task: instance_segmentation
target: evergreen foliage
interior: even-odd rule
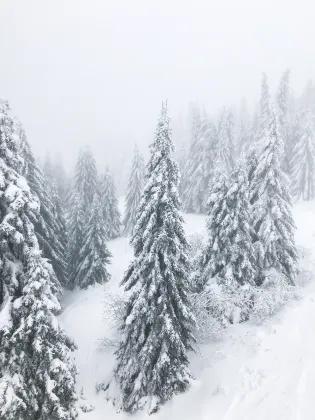
[[[103,216],[104,222],[106,226],[107,234],[108,239],[112,239],[117,238],[120,234],[121,221],[121,217],[118,206],[118,201],[116,189],[114,184],[113,179],[108,168],[107,167],[101,180],[100,192],[101,194],[101,200],[103,211]]]
[[[267,80],[267,77],[265,73],[262,74],[261,90],[261,94],[259,106],[259,114],[257,122],[255,139],[257,144],[260,145],[262,141],[266,138],[268,131],[270,119],[270,99],[269,88]]]
[[[106,230],[103,218],[99,195],[95,193],[89,221],[84,231],[82,246],[79,252],[75,279],[75,283],[81,288],[85,288],[96,283],[102,284],[106,282],[111,278],[107,270],[107,264],[109,263],[111,255],[107,248],[106,241]]]
[[[132,239],[132,245],[134,249],[134,259],[125,274],[123,282],[128,299],[121,329],[123,337],[116,355],[118,364],[115,373],[123,394],[122,408],[126,411],[132,412],[143,407],[149,399],[151,412],[156,411],[160,405],[171,398],[174,393],[185,391],[189,387],[190,377],[186,352],[191,349],[191,344],[194,340],[191,331],[194,320],[192,315],[188,298],[189,284],[188,276],[189,262],[187,251],[188,246],[182,225],[183,221],[179,213],[179,201],[177,189],[179,178],[178,168],[172,157],[173,147],[166,106],[163,105],[156,132],[155,139],[151,147],[151,156],[147,166],[148,180],[143,195],[139,212],[139,216]]]
[[[210,193],[209,202],[209,209],[207,221],[208,241],[199,259],[195,276],[197,290],[203,289],[207,283],[215,282],[230,287],[247,284],[254,285],[256,280],[256,265],[254,249],[252,243],[252,232],[249,193],[249,184],[247,171],[245,167],[245,163],[241,162],[239,166],[231,175],[231,180],[228,181],[223,171],[216,176]]]
[[[182,195],[182,207],[185,212],[205,213],[207,208],[206,199],[209,183],[213,172],[214,158],[214,141],[216,133],[215,127],[209,120],[205,118],[201,120],[198,113],[193,122],[193,137],[190,145],[190,149],[186,163],[183,176]]]
[[[84,213],[85,220],[88,221],[90,214],[90,210],[93,200],[95,193],[99,193],[99,184],[97,171],[95,159],[89,149],[85,149],[80,152],[77,162],[75,170],[74,184],[74,188],[75,192],[79,194],[80,199],[82,203],[82,209]]]
[[[53,200],[54,196],[52,193],[50,185],[45,179],[42,171],[36,161],[29,144],[24,130],[19,122],[17,122],[17,131],[19,138],[19,152],[23,160],[19,171],[26,179],[30,188],[32,193],[38,197],[40,204],[40,213],[36,220],[32,220],[39,245],[43,252],[43,254],[51,263],[59,281],[63,286],[67,285],[66,245],[66,232],[65,225],[60,222],[60,218],[54,206]]]
[[[0,420],[24,420],[28,419],[51,420],[72,420],[76,418],[75,401],[75,368],[70,355],[73,345],[62,330],[55,316],[61,310],[56,296],[60,293],[61,288],[50,265],[41,256],[34,229],[33,221],[39,216],[39,200],[30,190],[24,177],[20,174],[23,161],[19,154],[20,147],[16,123],[9,113],[9,105],[4,101],[0,101],[0,174],[1,206],[0,229],[0,294],[1,316],[7,319],[0,332]]]
[[[216,156],[216,161],[226,173],[226,174],[230,174],[234,167],[235,153],[235,124],[234,117],[232,109],[224,109],[221,113],[219,118],[218,131],[217,151]]]
[[[85,226],[85,218],[79,193],[76,191],[72,197],[71,204],[68,215],[67,219],[68,233],[68,251],[67,256],[69,272],[69,283],[68,287],[73,289],[76,285],[76,275],[78,271],[79,261],[79,257],[81,250],[83,246],[84,230]]]
[[[293,151],[293,156],[291,164],[292,168],[291,179],[291,188],[292,194],[295,199],[312,200],[315,196],[315,120],[313,112],[309,109],[304,111],[304,113],[299,132],[299,139]]]
[[[293,283],[297,272],[297,253],[294,241],[294,235],[295,227],[292,215],[292,210],[291,201],[287,185],[288,181],[280,165],[283,149],[283,143],[279,133],[277,116],[274,108],[271,115],[268,134],[265,139],[262,149],[258,157],[258,163],[252,175],[251,187],[251,200],[253,204],[252,210],[253,214],[253,225],[255,229],[258,241],[255,245],[257,250],[258,264],[261,271],[262,281],[267,270],[271,269],[275,269],[287,276],[289,282]]]
[[[128,235],[131,235],[138,216],[138,210],[140,202],[144,187],[145,177],[145,167],[144,160],[137,147],[135,149],[134,156],[129,178],[125,204],[124,232]]]

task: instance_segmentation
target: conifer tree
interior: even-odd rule
[[[299,139],[293,151],[293,158],[291,164],[292,168],[291,179],[291,188],[292,194],[295,199],[312,200],[315,196],[315,120],[313,112],[309,109],[304,112],[302,123],[299,132]]]
[[[290,71],[287,69],[283,74],[281,78],[277,93],[277,107],[279,123],[279,131],[284,143],[283,159],[282,163],[284,171],[289,174],[291,169],[290,164],[292,157],[292,144],[290,143],[289,128],[288,124],[289,92],[289,79]]]
[[[89,219],[90,214],[90,210],[93,200],[95,193],[99,193],[99,184],[97,171],[95,159],[89,149],[85,149],[80,152],[77,162],[75,170],[74,185],[74,189],[79,195],[80,199],[82,202],[82,208],[86,221]]]
[[[138,215],[138,210],[141,198],[143,192],[145,177],[145,167],[144,160],[137,147],[135,149],[133,161],[128,183],[128,186],[125,204],[124,233],[128,235],[132,234],[133,228],[136,222]]]
[[[283,143],[279,134],[277,117],[275,109],[273,107],[269,124],[269,130],[261,151],[258,157],[258,162],[253,174],[250,188],[251,192],[253,223],[256,232],[258,243],[255,247],[260,249],[257,254],[259,257],[258,262],[261,272],[261,281],[263,281],[266,270],[275,269],[284,274],[290,283],[294,283],[294,279],[297,272],[297,252],[295,247],[294,238],[295,225],[292,215],[292,210],[291,201],[287,185],[288,181],[280,165],[283,149]]]
[[[100,185],[102,208],[103,206],[103,217],[107,232],[107,236],[110,240],[116,238],[120,235],[121,217],[118,206],[118,200],[115,186],[112,177],[108,168],[107,167],[101,180],[101,187]]]
[[[76,395],[74,386],[76,370],[70,355],[73,345],[61,328],[55,316],[61,309],[56,296],[60,291],[60,285],[50,265],[41,256],[34,230],[33,221],[39,216],[39,205],[38,198],[32,194],[26,181],[20,173],[22,160],[19,154],[18,136],[15,122],[10,115],[8,104],[0,100],[0,175],[1,179],[0,256],[0,286],[1,312],[6,311],[7,321],[0,331],[0,420],[22,420],[29,419],[74,420],[77,416],[75,408]]]
[[[71,204],[68,215],[67,219],[68,237],[68,251],[67,255],[69,275],[69,282],[68,287],[73,289],[76,285],[76,275],[78,270],[79,262],[79,257],[81,250],[83,246],[83,239],[85,224],[85,218],[79,193],[75,192],[71,199]]]
[[[183,176],[182,201],[183,210],[186,212],[205,213],[207,208],[206,204],[209,181],[211,178],[213,172],[214,158],[214,141],[216,133],[214,125],[208,119],[198,120],[196,116],[193,123],[194,124],[193,133],[193,138],[191,142],[190,149],[186,163]]]
[[[219,163],[222,169],[228,174],[232,171],[234,167],[235,153],[235,126],[233,113],[231,109],[223,109],[219,118],[218,131],[217,151],[216,156]]]
[[[269,88],[267,80],[267,77],[265,73],[262,74],[261,90],[261,94],[259,106],[259,114],[257,123],[255,139],[257,144],[260,145],[262,141],[266,138],[268,131],[270,119],[270,99]]]
[[[171,398],[173,394],[184,391],[188,388],[190,379],[188,367],[187,351],[191,350],[191,344],[194,340],[191,331],[193,320],[188,298],[189,282],[188,278],[189,264],[187,252],[187,243],[182,225],[183,221],[179,213],[179,199],[177,189],[179,179],[178,168],[172,157],[173,147],[166,106],[163,105],[156,132],[155,139],[151,147],[151,155],[147,168],[148,178],[132,240],[134,251],[134,259],[126,272],[122,283],[129,296],[121,328],[123,335],[122,341],[116,354],[118,364],[115,373],[123,394],[122,408],[126,411],[132,412],[143,407],[148,400],[151,402],[150,413],[156,411],[160,405]]]
[[[35,231],[40,248],[43,252],[44,257],[48,259],[51,263],[59,281],[65,287],[67,283],[66,248],[66,232],[64,224],[61,224],[52,200],[53,196],[50,185],[45,178],[41,169],[37,163],[28,142],[25,131],[19,122],[16,122],[17,126],[17,132],[19,139],[19,152],[23,160],[21,167],[19,172],[26,178],[32,193],[36,195],[40,202],[40,213],[35,221],[33,220]]]
[[[107,248],[106,241],[106,230],[103,218],[99,195],[100,194],[95,193],[89,221],[84,231],[82,247],[79,252],[76,273],[75,284],[84,289],[96,283],[102,284],[106,282],[111,278],[107,270],[107,266],[110,260],[111,255]]]
[[[203,289],[207,283],[215,281],[227,286],[234,286],[247,284],[254,285],[256,280],[256,265],[254,249],[252,243],[252,232],[249,193],[249,184],[247,172],[244,161],[239,166],[231,175],[230,181],[228,181],[224,172],[219,170],[210,192],[209,203],[209,210],[207,220],[208,242],[201,255],[198,267],[198,273],[196,273],[197,289]]]

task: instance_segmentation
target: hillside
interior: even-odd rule
[[[299,277],[302,298],[289,306],[263,325],[256,325],[248,323],[231,327],[223,341],[200,347],[196,353],[191,355],[191,369],[195,379],[191,389],[188,393],[176,397],[153,416],[158,420],[180,419],[185,420],[266,420],[305,420],[311,418],[315,385],[315,336],[314,331],[315,307],[315,283],[313,278],[315,257],[315,202],[295,205],[294,214],[297,227],[296,241],[300,251],[302,272]],[[109,243],[110,250],[113,255],[111,267],[112,278],[105,288],[100,286],[65,294],[62,302],[64,309],[60,317],[62,323],[70,337],[74,339],[78,347],[75,356],[80,372],[78,378],[78,392],[83,386],[84,401],[96,407],[93,412],[80,414],[80,420],[126,419],[130,417],[122,413],[118,414],[111,403],[106,401],[103,393],[97,394],[95,390],[96,383],[110,379],[114,361],[111,349],[101,351],[99,341],[103,336],[112,337],[114,332],[104,319],[104,293],[116,293],[119,288],[119,283],[132,256],[132,251],[126,238],[120,238]],[[187,233],[202,232],[204,228],[204,217],[191,215],[185,216]],[[138,420],[149,417],[143,412],[135,415]]]

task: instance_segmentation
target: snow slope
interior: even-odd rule
[[[315,419],[313,400],[315,393],[315,280],[315,202],[297,204],[294,209],[295,219],[298,228],[296,239],[303,256],[301,263],[305,271],[300,277],[300,283],[306,283],[302,289],[302,299],[289,306],[266,324],[258,326],[248,323],[232,326],[224,340],[199,348],[196,354],[191,354],[191,369],[195,379],[189,392],[175,397],[153,416],[158,420],[204,420],[311,420]],[[123,413],[117,414],[111,403],[106,401],[102,392],[97,394],[95,390],[96,383],[110,379],[114,361],[111,349],[99,351],[99,338],[113,336],[113,331],[106,323],[103,318],[104,287],[98,286],[87,290],[66,293],[63,298],[64,310],[60,317],[61,321],[67,332],[76,342],[78,346],[75,356],[80,372],[78,378],[78,392],[83,387],[84,399],[95,407],[94,411],[80,414],[79,420],[125,419],[131,417]],[[111,270],[112,278],[104,289],[114,292],[118,290],[120,281],[132,255],[127,239],[120,238],[109,243],[113,257]],[[202,216],[186,215],[186,233],[203,232],[205,220]],[[144,411],[135,415],[138,420],[149,417]],[[305,282],[307,276],[310,281]]]

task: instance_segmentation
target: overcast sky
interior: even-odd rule
[[[48,151],[62,151],[66,164],[71,165],[79,147],[87,143],[97,155],[98,164],[105,164],[114,154],[118,156],[125,150],[132,149],[135,141],[143,145],[151,141],[155,127],[161,101],[168,98],[171,115],[175,117],[186,110],[190,100],[200,100],[211,113],[225,104],[238,104],[243,96],[252,104],[259,96],[261,71],[268,72],[271,88],[275,89],[282,72],[289,66],[292,71],[292,87],[297,91],[301,90],[309,78],[315,78],[315,33],[313,0],[123,0],[0,0],[0,95],[10,100],[13,110],[25,126],[36,155],[43,156]]]

